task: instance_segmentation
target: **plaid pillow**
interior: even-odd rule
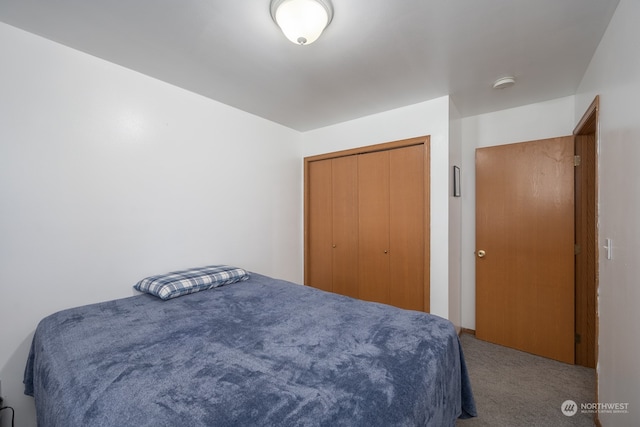
[[[213,288],[249,279],[249,274],[243,269],[225,265],[213,265],[204,267],[172,272],[166,274],[151,276],[141,280],[133,287],[138,291],[151,294],[165,300],[196,292]]]

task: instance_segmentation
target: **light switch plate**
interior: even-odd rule
[[[606,242],[606,246],[605,244],[604,249],[606,249],[606,256],[607,260],[611,260],[613,255],[612,252],[612,239],[608,238],[606,238],[605,240]]]

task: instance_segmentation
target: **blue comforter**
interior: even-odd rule
[[[270,278],[253,273],[250,280],[165,301],[146,294],[62,311],[43,319],[36,330],[25,372],[25,393],[34,396],[39,426],[81,427],[114,426],[454,426],[457,417],[475,416],[475,406],[458,338],[452,323],[436,316],[353,299]]]

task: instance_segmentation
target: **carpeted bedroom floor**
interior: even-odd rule
[[[476,402],[478,417],[466,420],[458,420],[456,427],[472,427],[485,426],[498,427],[539,426],[543,427],[570,426],[594,426],[593,414],[582,413],[579,408],[581,403],[595,402],[595,370],[579,366],[570,365],[482,341],[469,334],[462,334],[460,338],[462,344]],[[572,416],[565,416],[561,410],[562,403],[569,399],[577,403],[578,412]]]

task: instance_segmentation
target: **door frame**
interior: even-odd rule
[[[599,185],[598,165],[599,143],[599,95],[597,95],[585,112],[573,131],[573,136],[588,135],[593,135],[595,147],[595,161],[593,166],[594,170],[595,180],[594,196],[595,200],[595,210],[593,219],[595,226],[594,258],[595,270],[595,320],[594,324],[595,328],[595,362],[596,366],[595,373],[595,389],[596,402],[599,402],[598,393],[598,371],[597,367],[599,358],[599,319],[598,304],[599,284],[599,248],[598,215]],[[596,424],[599,425],[598,415],[596,412],[595,417]]]

